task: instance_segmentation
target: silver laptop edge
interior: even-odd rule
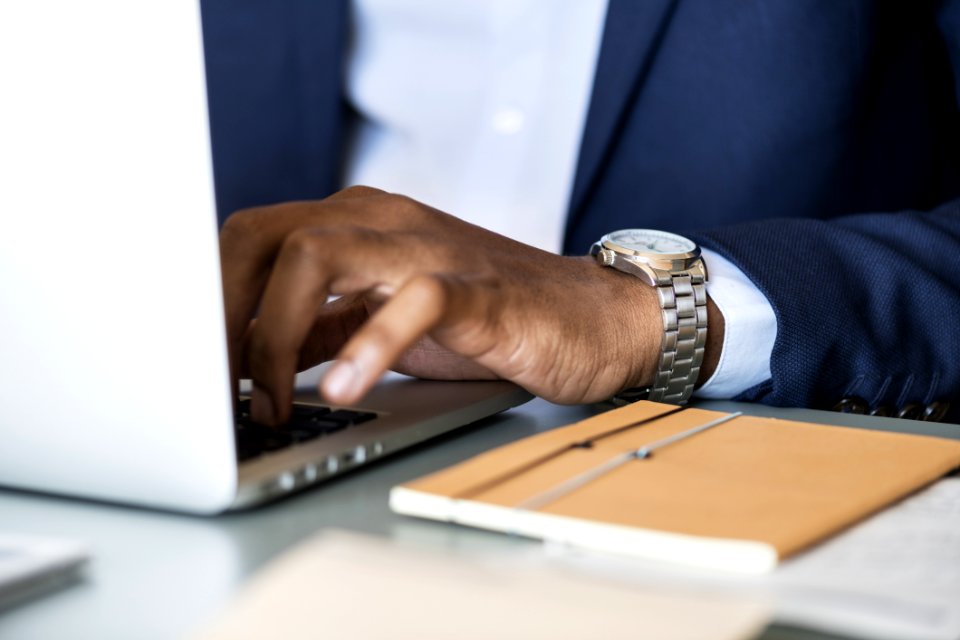
[[[528,401],[532,395],[508,382],[452,382],[417,380],[397,374],[388,374],[371,392],[357,409],[378,412],[378,419],[272,455],[266,455],[241,465],[239,491],[232,508],[241,509],[291,493],[424,441]],[[319,403],[310,384],[304,385],[301,381],[298,400],[310,403]],[[323,372],[325,366],[316,368],[300,379],[314,379]]]

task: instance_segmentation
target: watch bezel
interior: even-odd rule
[[[599,244],[606,248],[626,256],[637,257],[660,262],[671,261],[691,261],[701,257],[701,250],[697,243],[679,234],[652,229],[622,229],[605,234],[601,239]],[[686,241],[692,244],[694,248],[690,251],[675,253],[646,252],[621,245],[613,237],[627,232],[641,232],[672,236]]]

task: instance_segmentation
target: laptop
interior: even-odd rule
[[[530,395],[507,382],[426,382],[390,375],[357,407],[325,407],[313,391],[305,397],[313,403],[296,409],[297,425],[282,432],[264,431],[233,405],[227,361],[199,7],[191,2],[128,3],[122,0],[97,0],[85,3],[59,3],[54,17],[43,2],[0,4],[0,86],[4,95],[0,132],[0,485],[186,512],[210,514],[255,505],[362,466],[414,444],[527,401]]]

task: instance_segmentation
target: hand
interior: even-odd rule
[[[421,377],[440,379],[507,379],[548,400],[563,403],[599,402],[628,387],[646,384],[653,380],[663,330],[654,291],[633,277],[599,265],[590,257],[561,257],[522,244],[470,224],[405,197],[356,186],[321,201],[290,203],[242,211],[230,217],[221,232],[221,250],[232,373],[248,375],[253,381],[252,417],[259,422],[278,425],[289,418],[294,372],[335,357],[338,361],[320,383],[320,391],[331,403],[348,405],[357,402],[388,368]],[[328,296],[342,296],[328,303]]]

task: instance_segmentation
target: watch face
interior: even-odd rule
[[[646,254],[681,254],[693,252],[698,247],[695,243],[688,239],[678,235],[662,231],[641,229],[630,229],[614,232],[606,236],[605,240],[631,252]]]

